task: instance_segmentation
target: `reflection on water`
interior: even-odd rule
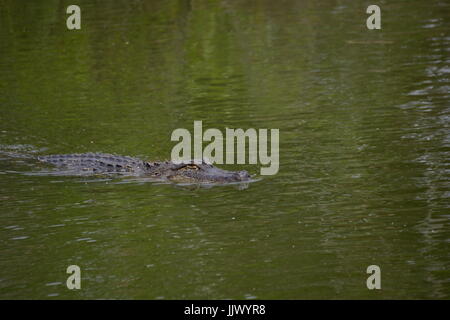
[[[449,298],[449,168],[450,70],[448,4],[437,0],[408,3],[397,1],[382,4],[382,30],[367,31],[365,4],[354,2],[337,5],[331,1],[238,2],[222,1],[116,1],[106,4],[80,1],[83,28],[75,33],[65,30],[65,8],[53,4],[5,2],[0,13],[0,118],[0,183],[1,215],[0,298],[84,298],[206,299],[385,298]],[[167,160],[173,145],[169,138],[175,128],[191,128],[194,120],[202,120],[204,128],[278,128],[280,132],[280,172],[274,176],[259,177],[260,165],[226,165],[224,169],[249,171],[258,180],[246,186],[230,185],[210,188],[157,183],[134,177],[99,177],[55,175],[32,160],[39,154],[94,152],[116,153],[151,160]],[[373,264],[381,266],[383,290],[375,292],[366,289],[366,267]],[[67,265],[78,264],[82,271],[82,291],[69,291],[65,286]]]

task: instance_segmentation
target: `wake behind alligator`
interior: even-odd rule
[[[251,178],[247,171],[228,171],[216,167],[203,161],[199,163],[193,161],[181,163],[175,163],[170,161],[158,162],[148,162],[138,158],[100,153],[85,153],[83,154],[49,155],[45,156],[38,156],[38,160],[47,163],[70,170],[75,173],[82,174],[119,174],[150,177],[160,180],[166,180],[181,183],[221,183],[242,182],[249,181]]]

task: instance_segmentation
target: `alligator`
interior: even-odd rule
[[[119,174],[150,177],[160,180],[166,180],[178,183],[225,183],[249,181],[251,177],[247,171],[229,171],[218,168],[204,161],[192,161],[177,163],[171,161],[155,162],[148,162],[138,158],[101,153],[86,153],[82,154],[76,154],[54,155],[38,156],[38,160],[55,165],[55,166],[67,168],[76,174]]]

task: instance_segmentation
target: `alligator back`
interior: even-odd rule
[[[137,158],[100,153],[85,153],[83,154],[73,154],[57,155],[39,156],[38,159],[43,162],[52,164],[58,167],[64,167],[73,170],[82,172],[105,173],[129,173],[140,174],[144,173],[147,165],[145,162]]]

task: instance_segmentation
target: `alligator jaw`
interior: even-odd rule
[[[181,175],[175,174],[168,176],[167,179],[173,182],[180,183],[206,183],[211,184],[228,183],[245,182],[250,180],[250,176],[247,171],[243,171],[235,172],[218,169],[222,172],[219,174],[204,174],[200,175],[196,174],[185,174]]]

